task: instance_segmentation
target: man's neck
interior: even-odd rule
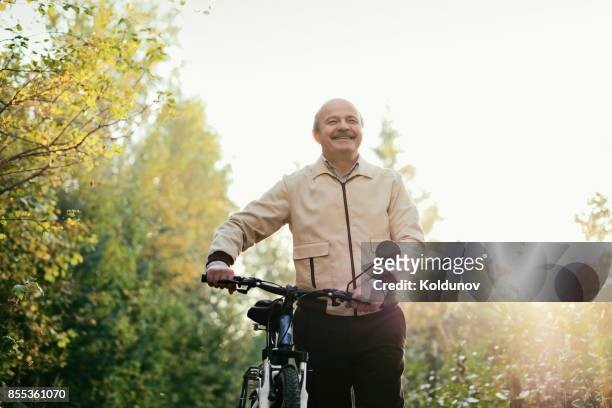
[[[330,162],[336,169],[340,175],[344,176],[352,169],[359,158],[359,154],[355,157],[331,158],[324,156],[324,158]]]

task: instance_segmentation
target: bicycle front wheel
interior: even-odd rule
[[[294,366],[288,365],[281,369],[275,380],[275,394],[277,397],[275,401],[272,405],[272,408],[300,408],[300,390],[298,372]]]

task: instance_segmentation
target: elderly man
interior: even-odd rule
[[[359,156],[363,124],[362,117],[353,104],[343,98],[325,102],[315,116],[312,135],[322,148],[322,156],[314,163],[284,177],[258,200],[251,202],[241,211],[232,215],[217,230],[212,241],[207,264],[208,282],[213,287],[225,287],[218,281],[234,277],[231,266],[241,252],[270,235],[288,222],[293,237],[293,253],[297,285],[305,289],[324,288],[346,289],[348,282],[355,293],[360,291],[361,243],[385,241],[423,241],[416,208],[410,200],[399,173],[372,165]],[[351,407],[351,386],[358,407],[403,407],[401,380],[403,368],[403,345],[405,338],[405,321],[401,309],[395,304],[387,305],[354,303],[350,308],[332,305],[329,301],[303,299],[295,312],[294,335],[297,348],[310,352],[309,366],[312,370],[308,377],[309,407]]]

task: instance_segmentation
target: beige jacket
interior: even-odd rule
[[[345,290],[347,283],[361,272],[361,245],[390,239],[394,241],[424,241],[415,205],[411,202],[398,172],[373,165],[360,158],[359,165],[344,184],[340,182],[325,165],[322,156],[316,162],[284,177],[259,199],[250,203],[241,211],[233,214],[215,232],[209,253],[221,251],[230,255],[234,261],[241,252],[272,234],[288,222],[293,237],[293,257],[295,266],[297,286],[306,289],[335,288]],[[352,311],[343,306],[333,307],[328,303],[327,314],[351,315]],[[361,284],[358,278],[357,287]]]

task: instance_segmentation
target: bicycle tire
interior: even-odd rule
[[[291,365],[287,365],[281,369],[276,378],[275,384],[277,399],[272,406],[274,408],[300,408],[300,389],[298,372],[295,367]],[[282,398],[279,401],[278,397]]]

